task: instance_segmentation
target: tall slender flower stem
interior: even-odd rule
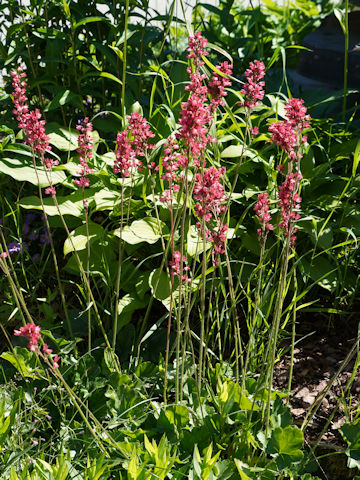
[[[53,241],[52,235],[49,224],[43,199],[40,181],[38,172],[36,164],[35,152],[32,148],[32,155],[33,167],[35,171],[37,179],[39,196],[40,201],[43,212],[44,218],[45,223],[49,238],[52,254],[56,276],[64,312],[67,326],[70,336],[73,337],[72,329],[69,317],[64,293],[59,270],[57,258]],[[46,168],[44,165],[44,170]]]
[[[124,209],[124,179],[122,176],[121,187],[121,197],[120,202],[121,202],[120,206],[121,210],[120,223],[119,242],[118,247],[118,268],[116,281],[115,294],[115,306],[113,327],[113,331],[112,346],[115,351],[118,324],[119,306],[120,283],[121,277],[121,273],[123,250],[122,233],[123,229]]]

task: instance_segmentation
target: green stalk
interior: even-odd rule
[[[84,196],[84,188],[82,188],[82,195],[84,211],[85,219],[86,230],[87,240],[87,258],[86,271],[87,281],[90,286],[90,237],[89,233],[88,210],[88,206],[85,201]],[[88,353],[91,354],[91,319],[90,296],[89,290],[88,288],[87,297],[88,322]]]
[[[128,27],[129,5],[129,0],[126,0],[125,5],[125,15],[124,36],[123,59],[122,85],[121,96],[122,103],[121,108],[122,114],[123,126],[125,129],[125,91],[126,77],[127,55],[127,31]]]
[[[289,404],[290,394],[291,396],[292,378],[293,374],[294,356],[295,339],[296,331],[296,303],[297,289],[297,285],[296,268],[294,267],[293,277],[294,281],[294,296],[293,315],[292,330],[291,353],[289,373],[288,390],[287,404]]]
[[[349,0],[345,0],[345,5],[344,28],[345,43],[344,50],[344,85],[343,94],[342,117],[342,121],[345,121],[347,93],[348,88],[347,83],[348,85],[348,61],[349,39],[349,25],[348,18],[349,4]]]
[[[121,187],[121,202],[120,206],[121,210],[120,223],[120,228],[118,250],[118,268],[116,281],[115,298],[115,307],[113,329],[113,333],[112,346],[115,351],[117,333],[118,317],[119,313],[118,311],[120,288],[121,273],[122,259],[123,250],[122,233],[123,228],[124,206],[124,178],[122,178]]]
[[[62,303],[66,321],[67,327],[69,331],[71,337],[73,337],[72,329],[69,317],[64,293],[60,276],[56,254],[50,227],[45,209],[40,182],[39,175],[37,169],[34,149],[32,149],[32,155],[33,167],[35,171],[37,179],[39,196],[42,209],[44,216],[45,224],[48,232],[52,254],[55,270],[58,285]],[[43,168],[46,169],[43,160],[42,162]]]

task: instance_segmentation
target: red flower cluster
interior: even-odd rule
[[[80,133],[78,137],[78,146],[77,151],[79,154],[79,161],[81,166],[81,170],[77,173],[82,176],[74,181],[78,187],[83,189],[89,187],[89,181],[88,174],[90,174],[94,171],[88,166],[88,161],[92,158],[93,138],[91,135],[92,129],[93,131],[92,123],[89,122],[89,118],[87,117],[82,121],[80,121],[76,128]]]
[[[14,330],[14,336],[23,336],[29,340],[28,347],[30,351],[40,353],[39,347],[38,343],[41,337],[40,327],[32,323],[29,323],[23,326],[18,330]],[[50,358],[52,361],[52,365],[54,369],[59,368],[59,363],[60,357],[56,354],[53,359],[50,354],[54,351],[49,348],[47,344],[43,344],[43,354]]]
[[[187,59],[193,59],[195,65],[195,69],[203,65],[205,63],[201,60],[201,56],[208,56],[208,51],[206,50],[207,44],[207,39],[203,38],[201,32],[196,32],[193,36],[189,36],[189,39],[187,51],[188,52]]]
[[[300,218],[300,214],[299,214],[301,199],[297,192],[302,175],[298,172],[288,174],[285,180],[281,186],[279,186],[279,204],[281,208],[281,214],[282,220],[279,224],[279,227],[283,230],[284,236],[290,236],[291,245],[294,245],[296,241],[296,235],[297,229],[293,227],[293,222]]]
[[[269,213],[269,199],[267,193],[260,193],[258,196],[258,200],[254,207],[254,211],[255,211],[258,217],[261,227],[257,231],[258,235],[265,237],[268,231],[274,228],[270,221],[272,218]]]
[[[173,137],[171,136],[165,144],[164,156],[163,158],[162,165],[165,172],[161,177],[162,179],[167,181],[170,187],[164,191],[163,196],[159,199],[162,201],[166,201],[171,204],[173,199],[173,195],[178,192],[180,188],[179,183],[181,180],[181,175],[179,174],[179,170],[187,165],[187,157],[179,151],[179,146]]]
[[[291,160],[296,159],[296,153],[294,149],[298,144],[298,136],[295,130],[288,120],[283,122],[277,122],[273,123],[269,126],[269,130],[272,134],[271,138],[273,142],[277,144],[281,149],[285,150]]]
[[[225,171],[224,167],[217,169],[213,166],[212,166],[200,173],[197,173],[194,188],[194,198],[200,202],[195,205],[195,213],[200,219],[204,217],[206,222],[210,221],[214,213],[215,215],[225,210],[225,205],[221,205],[226,199],[223,185],[219,182]]]
[[[135,112],[127,117],[129,123],[128,128],[122,132],[118,133],[116,142],[118,147],[115,151],[116,158],[114,162],[113,172],[116,174],[120,173],[124,177],[129,177],[131,173],[131,167],[137,167],[140,171],[142,168],[142,163],[135,158],[138,156],[146,156],[149,150],[155,148],[155,145],[149,144],[149,140],[155,136],[151,131],[148,122],[138,113]],[[149,167],[152,168],[153,164]]]
[[[215,111],[219,106],[224,105],[224,97],[227,96],[226,87],[231,86],[232,82],[226,77],[218,74],[219,73],[214,73],[211,80],[208,85],[208,91],[211,97],[211,110]],[[233,66],[226,61],[221,64],[216,66],[218,70],[226,75],[232,75]]]
[[[130,177],[130,168],[135,166],[135,153],[131,145],[129,138],[129,134],[128,130],[124,130],[124,131],[117,134],[117,140],[116,138],[117,148],[115,151],[116,158],[114,162],[113,170],[115,174],[121,173],[123,177]]]
[[[250,62],[249,67],[245,72],[246,82],[241,92],[245,97],[244,103],[239,103],[239,105],[247,108],[251,111],[254,107],[258,106],[263,98],[265,93],[263,89],[265,82],[261,80],[265,75],[265,66],[263,62],[257,60],[254,62]]]
[[[181,257],[181,253],[180,251],[176,251],[173,253],[172,260],[168,262],[171,269],[171,272],[172,276],[177,276],[181,282],[185,282],[190,283],[191,279],[189,278],[187,273],[190,269],[190,268],[186,263],[187,260],[185,256]]]
[[[299,161],[302,156],[300,152],[295,150],[302,143],[306,142],[307,137],[303,136],[300,143],[300,135],[303,130],[310,127],[310,115],[306,114],[307,108],[303,105],[304,101],[302,99],[292,98],[294,99],[289,99],[285,107],[287,120],[280,122],[273,123],[269,126],[269,130],[272,134],[271,140],[278,145],[282,149],[286,151],[290,160],[294,160],[296,157]]]
[[[135,156],[142,156],[146,155],[147,151],[151,149],[155,148],[155,145],[150,144],[149,141],[152,138],[156,136],[151,130],[149,125],[147,121],[140,113],[135,112],[128,116],[127,116],[129,128],[132,137],[131,144],[135,152]]]
[[[310,115],[306,114],[307,108],[303,105],[305,100],[301,99],[293,98],[289,99],[285,107],[286,112],[287,110],[286,116],[291,126],[295,128],[296,130],[301,131],[305,129],[311,127],[309,122],[311,118]]]
[[[24,129],[25,133],[25,143],[32,147],[37,153],[44,154],[45,150],[50,150],[49,139],[45,133],[45,121],[41,119],[41,114],[39,110],[29,111],[29,107],[27,103],[26,90],[26,74],[20,66],[17,71],[12,71],[11,74],[13,80],[12,85],[14,89],[13,94],[13,102],[15,107],[13,111],[18,121],[19,128]]]
[[[36,326],[36,325],[32,323],[29,323],[24,326],[20,327],[20,329],[18,330],[14,330],[14,335],[17,336],[22,336],[28,339],[29,340],[28,347],[30,351],[36,351],[38,347],[38,342],[41,337],[40,328],[40,326]]]

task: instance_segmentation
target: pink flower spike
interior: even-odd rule
[[[273,224],[269,223],[272,218],[269,213],[269,208],[270,210],[269,203],[270,205],[269,199],[267,193],[260,193],[258,196],[258,200],[254,207],[254,210],[258,218],[261,225],[261,228],[257,230],[259,236],[265,236],[266,232],[273,229]]]
[[[254,62],[250,62],[249,67],[245,72],[246,82],[242,88],[241,92],[245,97],[244,102],[239,104],[239,106],[243,106],[251,110],[260,104],[260,102],[264,97],[265,91],[264,93],[263,87],[265,86],[265,82],[261,80],[265,75],[265,66],[263,62],[257,60]]]
[[[93,129],[91,121],[90,123],[88,116],[81,121],[78,122],[77,129],[80,132],[78,138],[78,146],[77,151],[79,154],[79,160],[81,167],[80,171],[77,173],[81,176],[80,179],[75,179],[74,182],[79,188],[84,189],[89,187],[90,183],[88,177],[93,171],[88,165],[88,161],[92,158],[93,138],[91,134]]]
[[[0,258],[7,258],[8,257],[8,253],[7,252],[3,252],[0,254]]]

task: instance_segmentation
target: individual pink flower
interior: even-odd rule
[[[79,161],[82,168],[77,172],[80,176],[80,178],[75,179],[74,182],[79,188],[83,189],[89,187],[90,183],[88,177],[93,171],[88,165],[88,161],[92,158],[93,138],[91,134],[92,130],[92,124],[87,116],[84,120],[80,121],[76,128],[80,132],[78,138],[78,146],[77,151],[79,154]]]
[[[261,225],[261,228],[257,230],[258,236],[266,236],[268,230],[273,230],[273,225],[269,222],[272,218],[269,213],[269,199],[267,193],[260,193],[258,196],[258,200],[254,207],[254,211],[255,211]]]
[[[281,215],[282,219],[279,226],[283,231],[285,237],[290,236],[291,245],[294,245],[296,241],[296,235],[297,229],[293,227],[294,222],[300,218],[299,209],[300,211],[301,198],[297,192],[302,175],[298,172],[287,174],[285,181],[278,189],[279,205],[281,208]]]
[[[49,187],[45,189],[45,192],[48,196],[49,195],[55,196],[56,195],[56,191],[55,187]]]
[[[38,347],[38,342],[41,337],[40,328],[40,326],[38,326],[32,323],[29,323],[24,326],[20,327],[20,329],[18,330],[14,330],[14,335],[17,336],[22,336],[28,339],[29,340],[28,347],[31,351],[36,351]]]
[[[186,264],[187,260],[185,256],[181,256],[181,252],[179,251],[175,251],[172,256],[172,260],[168,262],[171,269],[171,272],[172,276],[177,276],[181,282],[185,282],[190,283],[191,281],[189,278],[187,273],[190,269],[190,267]]]
[[[3,252],[0,254],[0,258],[7,258],[8,257],[8,253],[7,252]]]
[[[263,98],[265,93],[263,88],[265,84],[265,82],[261,80],[265,75],[265,66],[263,62],[257,60],[254,62],[250,62],[249,67],[245,72],[246,81],[243,87],[240,92],[244,95],[245,98],[243,103],[238,104],[247,108],[251,111],[254,108],[260,104],[260,102]]]
[[[53,351],[53,350],[49,348],[47,344],[44,344],[43,347],[43,352],[44,354],[48,354],[50,355]]]
[[[53,359],[53,367],[54,369],[58,369],[59,368],[59,364],[60,356],[56,355],[55,356]]]

